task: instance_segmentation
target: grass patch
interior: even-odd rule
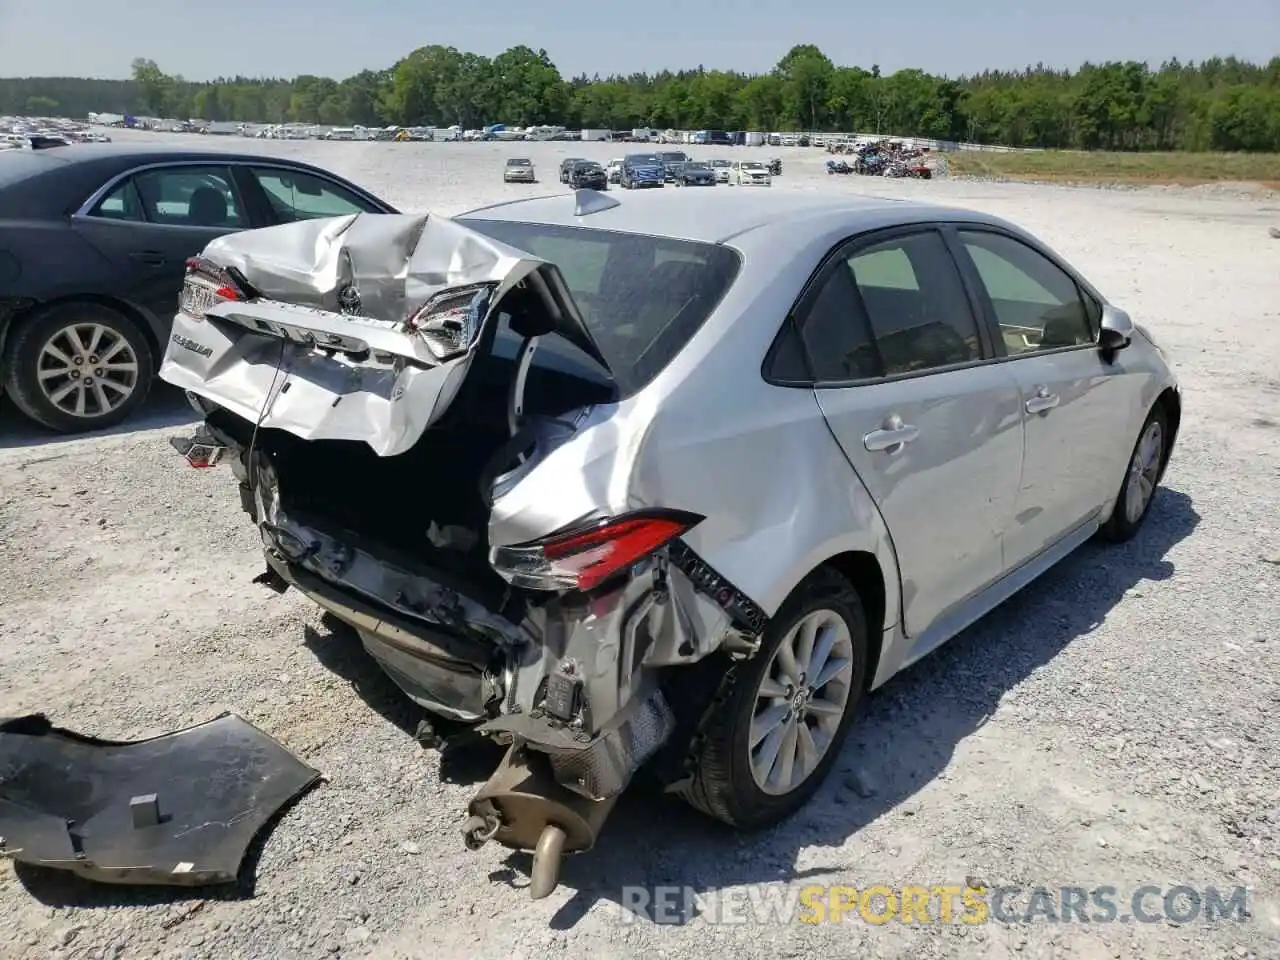
[[[1009,152],[958,151],[945,154],[952,175],[1065,182],[1146,185],[1170,184],[1191,185],[1224,181],[1256,182],[1273,189],[1280,189],[1280,154],[1210,153],[1173,152],[1165,153],[1136,153],[1067,151]]]

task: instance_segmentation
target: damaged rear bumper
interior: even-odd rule
[[[277,742],[237,716],[225,714],[209,722],[149,740],[133,742],[104,741],[57,728],[39,715],[0,721],[0,856],[31,864],[63,869],[100,882],[192,886],[234,882],[249,844],[278,811],[319,779],[319,772],[297,760]]]

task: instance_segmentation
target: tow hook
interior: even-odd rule
[[[496,835],[502,824],[500,818],[494,814],[486,817],[478,816],[470,817],[463,826],[464,844],[469,851],[477,851]]]

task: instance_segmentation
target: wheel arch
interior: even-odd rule
[[[882,653],[889,597],[885,573],[880,560],[871,551],[849,550],[831,556],[815,569],[829,568],[850,584],[858,595],[862,603],[867,625],[868,661],[865,676],[866,688],[871,687],[877,674]]]
[[[1179,392],[1174,386],[1167,386],[1157,397],[1153,405],[1161,407],[1166,415],[1169,436],[1164,448],[1160,474],[1162,479],[1165,469],[1171,457],[1173,448],[1177,438],[1180,426],[1182,411],[1181,397]]]
[[[153,359],[158,369],[163,349],[161,335],[154,320],[141,308],[121,298],[95,293],[77,293],[40,301],[11,316],[0,333],[0,356],[11,341],[13,332],[22,324],[51,309],[77,303],[91,304],[114,310],[131,320],[141,331],[153,353]]]

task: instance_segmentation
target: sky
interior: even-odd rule
[[[490,56],[516,44],[545,48],[564,76],[697,67],[765,73],[796,43],[815,43],[839,65],[879,65],[884,73],[911,66],[950,76],[990,69],[1014,69],[1034,63],[1073,68],[1085,61],[1144,60],[1155,66],[1172,55],[1185,61],[1231,54],[1260,63],[1280,54],[1280,0],[899,0],[591,0],[572,4],[542,0],[473,0],[454,3],[425,0],[0,0],[0,76],[63,76],[128,77],[133,57],[153,58],[163,71],[197,81],[232,75],[289,77],[306,73],[342,78],[362,70],[386,68],[416,47],[436,43]]]

